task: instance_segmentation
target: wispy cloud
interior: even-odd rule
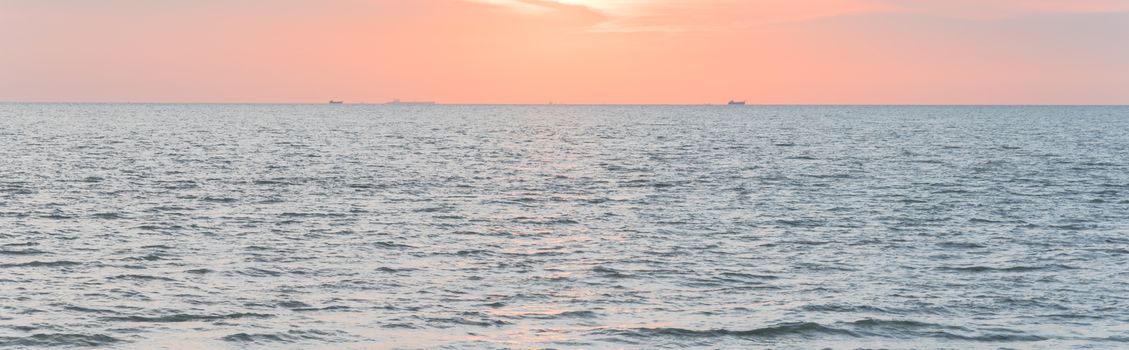
[[[874,2],[892,6],[901,11],[928,14],[938,16],[972,19],[986,19],[1001,18],[1050,13],[1093,13],[1124,12],[1129,11],[1129,1],[1119,0],[1072,0],[1068,1],[1056,0],[947,0],[943,1],[925,0],[869,0]]]
[[[997,19],[1045,13],[1116,12],[1129,11],[1129,0],[950,0],[808,0],[804,1],[784,0],[464,0],[497,5],[511,10],[545,15],[560,14],[584,14],[593,20],[585,30],[592,32],[676,32],[732,30],[772,24],[815,20],[823,18],[870,13],[908,13],[967,19]]]
[[[809,0],[802,3],[789,0],[572,0],[465,0],[474,2],[491,4],[517,11],[540,14],[585,12],[602,19],[586,28],[592,32],[678,32],[727,30],[774,23],[798,21],[862,12],[893,10],[893,6],[868,0]]]

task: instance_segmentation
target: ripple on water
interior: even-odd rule
[[[645,328],[623,329],[609,329],[597,331],[597,333],[634,338],[642,338],[665,337],[680,339],[691,338],[711,338],[728,337],[761,339],[793,336],[802,337],[820,336],[824,335],[847,336],[856,337],[855,333],[848,330],[833,328],[810,322],[803,322],[799,323],[788,323],[747,330],[738,330],[720,329],[698,330],[679,328]]]
[[[226,320],[243,319],[249,318],[258,319],[276,317],[271,314],[249,313],[232,313],[230,314],[204,315],[188,314],[176,314],[161,316],[145,317],[147,316],[137,316],[105,317],[102,319],[106,321],[127,322],[152,323],[169,323],[192,322],[210,322]]]
[[[283,333],[236,333],[222,337],[221,340],[234,343],[255,344],[265,344],[278,343],[283,344],[307,342],[311,341],[322,342],[336,342],[344,340],[348,338],[347,334],[343,332],[312,330],[290,330]]]
[[[6,249],[0,248],[0,255],[41,255],[48,254],[48,252],[36,249]]]
[[[55,333],[51,334],[34,334],[29,336],[19,337],[8,337],[0,336],[0,347],[97,347],[110,346],[116,343],[123,342],[120,339],[102,334],[74,334]]]
[[[0,268],[23,268],[46,267],[65,267],[78,266],[84,264],[80,262],[63,260],[53,261],[40,261],[36,260],[22,263],[8,263],[0,264]]]

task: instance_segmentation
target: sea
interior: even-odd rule
[[[1129,349],[1129,106],[645,106],[102,104],[1,104],[0,109],[0,348],[209,349]]]

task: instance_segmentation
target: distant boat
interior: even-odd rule
[[[330,103],[328,104],[342,104],[345,102],[343,101],[332,100],[328,102]]]
[[[388,105],[432,105],[437,103],[430,101],[402,101],[398,99],[393,99],[395,100],[385,103]]]
[[[732,100],[728,102],[728,105],[746,105],[746,102],[744,101],[738,101]]]

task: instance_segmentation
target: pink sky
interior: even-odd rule
[[[0,0],[0,101],[153,102],[323,102],[332,98],[355,102],[383,102],[393,98],[431,100],[450,103],[721,103],[733,98],[772,104],[1129,104],[1129,0],[421,0]]]

